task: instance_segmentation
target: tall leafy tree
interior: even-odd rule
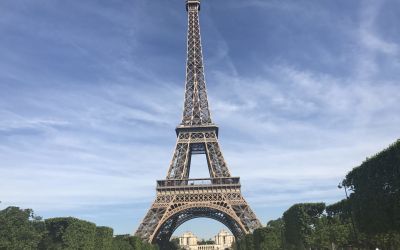
[[[67,250],[80,249],[94,249],[95,238],[96,234],[96,225],[93,223],[81,220],[71,217],[66,217],[64,218],[56,218],[46,219],[45,222],[48,233],[41,245],[43,249],[63,249]]]
[[[254,249],[254,239],[252,234],[249,234],[245,235],[244,239],[245,243],[245,249]]]
[[[364,233],[370,236],[381,234],[386,234],[391,235],[400,231],[400,139],[386,149],[365,161],[359,166],[355,168],[346,175],[343,185],[351,190],[350,198],[351,206],[353,212],[356,225],[360,232]]]
[[[93,247],[97,250],[108,250],[112,249],[113,235],[113,229],[108,227],[102,227],[96,227],[95,243],[95,247]]]
[[[303,203],[301,204],[296,204],[291,207],[283,213],[284,229],[284,235],[286,244],[285,248],[290,249],[300,250],[309,248],[311,245],[311,236],[318,220],[326,208],[324,203]]]
[[[9,207],[5,209],[0,211],[0,249],[4,250],[13,249],[36,249],[44,233],[44,229],[43,222],[38,218],[34,217],[33,211],[30,209],[21,209],[17,207]]]
[[[353,217],[351,209],[350,202],[347,198],[340,201],[330,205],[326,207],[326,211],[329,224],[330,228],[330,239],[335,245],[341,247],[352,246],[358,245],[358,243],[361,239],[360,234],[354,223]]]
[[[282,236],[283,230],[283,223],[282,219],[276,219],[278,220],[273,220],[267,223],[267,226],[256,230],[253,233],[254,247],[255,249],[264,250],[279,250],[283,249],[283,240]]]

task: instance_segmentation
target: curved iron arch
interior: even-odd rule
[[[179,211],[171,215],[159,228],[155,234],[152,242],[159,245],[163,245],[170,240],[171,237],[174,232],[179,226],[188,221],[197,218],[208,218],[216,220],[220,222],[226,226],[232,233],[236,238],[239,238],[245,234],[245,229],[234,219],[227,213],[221,210],[214,208],[206,206],[199,207],[190,207],[181,211]]]

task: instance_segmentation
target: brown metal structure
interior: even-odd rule
[[[208,104],[204,71],[199,20],[200,0],[186,0],[186,7],[188,18],[186,80],[183,116],[181,124],[176,128],[177,140],[175,151],[165,180],[157,181],[157,194],[156,198],[135,234],[143,239],[153,243],[161,243],[169,240],[175,230],[183,223],[194,218],[205,217],[217,220],[227,226],[236,237],[240,237],[261,226],[261,224],[241,194],[241,187],[239,177],[232,177],[220,149],[218,141],[218,127],[212,122]],[[198,179],[189,179],[192,154],[206,154],[210,178]]]

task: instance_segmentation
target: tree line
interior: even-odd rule
[[[97,226],[93,223],[75,218],[71,217],[53,218],[42,220],[42,218],[35,216],[31,209],[21,209],[17,207],[9,207],[0,211],[0,250],[27,250],[31,249],[50,250],[76,250],[78,249],[87,250],[153,250],[158,249],[158,247],[143,241],[137,237],[128,235],[121,235],[113,236],[113,229],[109,227]]]
[[[367,249],[400,250],[400,139],[386,149],[366,160],[359,166],[350,171],[339,186],[345,189],[347,198],[327,206],[323,203],[302,203],[291,206],[279,219],[268,222],[266,226],[256,230],[252,233],[241,238],[234,245],[234,250],[302,250],[308,249],[317,250],[328,249],[332,250],[347,249]]]

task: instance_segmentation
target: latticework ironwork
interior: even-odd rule
[[[200,1],[187,1],[188,21],[187,48],[186,86],[185,93],[185,99],[182,123],[183,126],[204,125],[212,124],[208,104],[205,80],[204,71],[202,51],[200,32],[199,15],[200,5]]]
[[[175,151],[165,180],[157,180],[157,194],[156,198],[135,234],[145,240],[155,243],[161,243],[168,240],[176,229],[183,223],[194,218],[205,217],[217,220],[227,226],[236,237],[240,237],[261,226],[261,224],[243,197],[240,190],[241,187],[239,177],[232,177],[222,154],[218,141],[218,127],[212,123],[208,104],[201,45],[199,20],[200,0],[186,0],[186,8],[188,13],[187,60],[185,97],[182,123],[176,128],[177,140]],[[205,154],[207,162],[210,178],[198,179],[189,179],[192,154]]]

